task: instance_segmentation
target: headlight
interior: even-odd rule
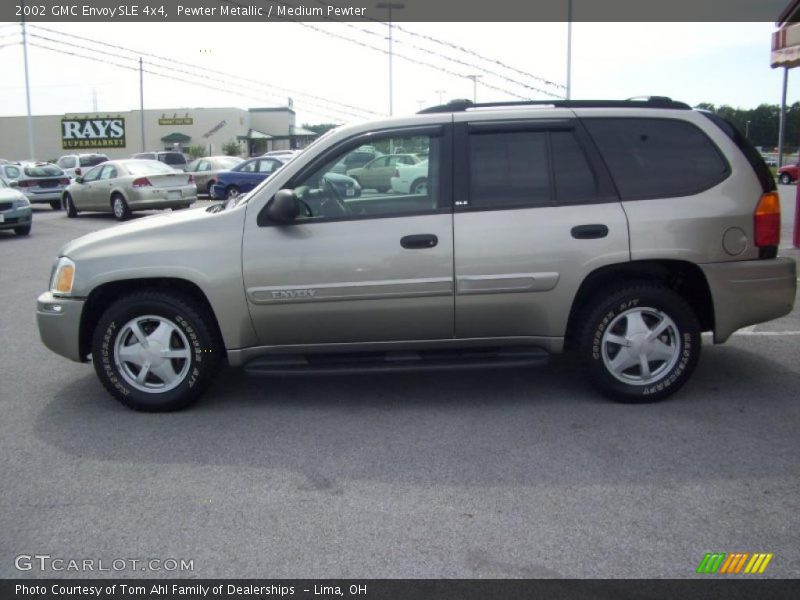
[[[30,203],[28,199],[24,197],[14,200],[14,207],[16,208],[20,208],[29,207]]]
[[[73,287],[75,271],[75,265],[73,261],[66,257],[60,257],[57,262],[51,282],[50,291],[55,294],[67,294],[71,293]]]

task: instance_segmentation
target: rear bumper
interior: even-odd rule
[[[775,259],[706,264],[699,265],[707,279],[713,299],[715,315],[714,343],[724,343],[736,329],[778,318],[791,312],[795,300],[797,284],[797,269],[794,259],[784,257]]]
[[[37,309],[36,316],[41,340],[48,349],[73,361],[84,362],[84,358],[80,355],[79,344],[80,323],[85,300],[54,297],[50,292],[44,292],[37,300]]]

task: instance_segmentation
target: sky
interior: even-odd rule
[[[138,53],[145,52],[185,64],[167,63],[144,56],[145,70],[157,70],[168,77],[144,73],[144,108],[161,109],[232,106],[244,108],[283,105],[293,98],[298,124],[363,120],[389,114],[389,93],[387,25],[378,23],[269,23],[45,23],[28,25],[32,114],[92,112],[96,101],[98,112],[114,112],[139,108]],[[780,103],[782,71],[769,68],[771,23],[577,23],[573,24],[572,97],[614,99],[651,95],[668,96],[694,105],[702,101],[750,109],[761,103]],[[393,34],[393,114],[408,114],[445,99],[477,97],[478,101],[548,99],[563,94],[566,81],[567,24],[563,23],[399,23]],[[23,61],[19,24],[0,23],[0,116],[26,114]],[[800,76],[790,72],[788,102],[800,101]],[[177,70],[167,71],[150,66],[159,61]],[[480,74],[475,91],[473,81],[464,75]],[[97,46],[101,41],[121,48]],[[77,35],[87,39],[66,38],[63,34]],[[92,56],[91,60],[62,52]],[[450,73],[422,64],[431,63]],[[57,48],[61,53],[35,46]]]

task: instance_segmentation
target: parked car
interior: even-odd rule
[[[64,155],[57,160],[56,165],[60,168],[72,179],[83,174],[83,172],[89,168],[97,165],[109,160],[108,155],[95,153],[90,154],[76,154]]]
[[[176,170],[185,171],[188,162],[186,157],[183,153],[175,151],[156,151],[152,152],[145,152],[133,154],[131,158],[135,159],[152,160],[156,160],[168,165]]]
[[[30,203],[26,196],[17,190],[8,185],[4,180],[0,178],[0,230],[13,229],[14,233],[20,236],[25,236],[30,233],[32,224],[32,211]]]
[[[798,181],[798,173],[800,170],[800,163],[796,164],[786,165],[778,169],[777,174],[778,180],[781,184],[788,185]]]
[[[335,173],[344,174],[349,170],[361,167],[376,158],[384,155],[369,144],[360,147],[354,151],[349,153],[339,162],[332,167],[331,171]]]
[[[6,162],[4,163],[0,163],[0,178],[4,179],[9,185],[17,181],[22,175],[22,163],[18,162]]]
[[[427,183],[428,181],[428,161],[426,160],[412,165],[398,165],[393,176],[390,179],[391,188],[393,192],[404,194],[420,194],[424,195],[428,193]]]
[[[374,189],[381,193],[391,189],[391,178],[395,173],[398,166],[403,165],[413,165],[418,163],[419,159],[414,154],[390,154],[373,159],[362,167],[347,170],[346,174],[356,180],[363,189]]]
[[[158,161],[135,159],[109,161],[92,168],[83,175],[78,177],[63,193],[63,204],[68,217],[73,218],[83,211],[104,212],[112,212],[119,221],[126,220],[133,211],[171,208],[176,209],[187,208],[196,201],[197,190],[193,175],[177,171]]]
[[[196,185],[199,192],[206,193],[210,195],[212,186],[216,183],[219,173],[233,168],[244,161],[241,158],[228,156],[211,156],[193,160],[186,166],[186,172],[192,174]]]
[[[688,381],[701,356],[701,332],[711,332],[715,343],[724,343],[736,329],[789,314],[796,298],[797,272],[794,259],[780,256],[780,203],[773,177],[751,143],[726,120],[662,97],[627,101],[549,101],[485,106],[462,101],[422,111],[426,114],[342,127],[268,178],[251,194],[201,210],[155,216],[75,239],[59,251],[47,291],[37,299],[37,320],[42,341],[52,350],[77,362],[91,359],[98,377],[111,395],[130,408],[149,411],[175,410],[191,404],[208,388],[223,360],[259,375],[539,365],[551,354],[570,351],[597,390],[620,402],[650,402],[668,397]],[[361,143],[430,148],[428,195],[385,193],[346,200],[328,178],[332,167]],[[769,366],[753,363],[769,378]]]
[[[260,156],[265,157],[274,157],[288,162],[289,159],[293,158],[299,154],[302,150],[288,149],[282,150],[275,150],[266,152]]]
[[[34,163],[24,163],[18,167],[18,177],[10,183],[13,187],[17,187],[27,198],[32,204],[41,203],[47,203],[55,210],[61,210],[61,195],[70,182],[69,178],[57,165],[41,162]],[[7,173],[13,166],[4,164],[4,169]]]
[[[281,168],[292,159],[273,157],[261,157],[250,159],[238,165],[229,171],[219,173],[217,182],[212,188],[211,197],[215,199],[229,199],[250,191]],[[360,196],[361,190],[356,181],[349,177],[330,172],[325,180],[336,186],[342,197],[349,198]]]

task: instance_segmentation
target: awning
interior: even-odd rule
[[[272,139],[273,137],[272,135],[250,128],[246,136],[237,136],[237,140],[251,140]]]
[[[175,132],[161,138],[161,141],[167,143],[183,143],[191,141],[191,137],[182,133]]]

